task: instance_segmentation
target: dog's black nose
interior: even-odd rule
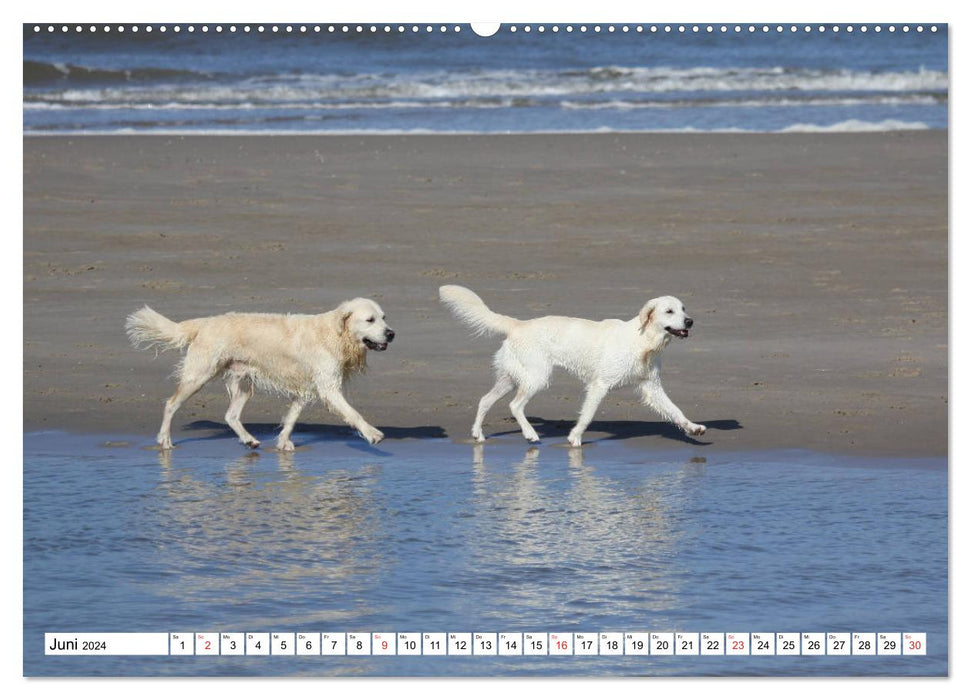
[[[691,319],[690,317],[685,319],[685,327],[689,329],[692,328],[694,322],[692,318]]]
[[[385,330],[386,340],[389,342],[393,341],[393,340],[395,336],[395,332],[390,329]]]

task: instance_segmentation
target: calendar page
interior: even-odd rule
[[[662,676],[937,677],[948,676],[948,250],[949,28],[947,23],[504,22],[27,23],[23,24],[23,675],[30,677],[619,677]]]

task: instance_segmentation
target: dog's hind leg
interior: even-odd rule
[[[587,387],[587,391],[577,423],[571,431],[568,439],[572,447],[579,447],[582,443],[582,435],[592,420],[595,413],[601,402],[609,390],[608,386],[598,381],[593,381]]]
[[[214,366],[204,357],[197,353],[193,353],[191,345],[183,363],[179,385],[175,393],[166,401],[164,410],[162,423],[156,440],[162,449],[169,449],[173,447],[170,434],[171,422],[174,415],[180,407],[218,373],[219,368]]]
[[[524,438],[529,442],[539,442],[539,437],[535,430],[528,421],[525,415],[524,409],[527,403],[540,388],[524,384],[519,387],[516,395],[510,403],[510,408],[513,415],[516,419],[523,433]]]
[[[525,416],[524,409],[529,400],[539,391],[548,385],[552,367],[547,358],[539,354],[523,352],[524,348],[513,343],[508,337],[496,354],[494,362],[497,370],[497,376],[508,376],[518,388],[516,393],[510,404],[510,410],[521,428],[524,438],[529,442],[539,442],[539,437]]]
[[[291,405],[282,422],[282,428],[277,441],[277,448],[282,451],[294,451],[294,445],[290,439],[292,431],[299,416],[306,404],[305,400],[295,399]]]
[[[230,368],[226,374],[226,386],[230,396],[230,403],[225,416],[226,422],[237,435],[242,443],[251,448],[256,448],[260,445],[259,441],[246,430],[240,419],[243,408],[248,400],[253,394],[254,389],[252,381],[248,379],[246,373]],[[249,382],[246,390],[241,386],[244,381]]]
[[[493,388],[481,398],[479,403],[476,417],[472,429],[472,438],[478,442],[482,442],[485,439],[482,432],[482,424],[487,413],[496,402],[510,391],[514,385],[512,378],[507,374],[500,372],[497,376],[497,380]]]

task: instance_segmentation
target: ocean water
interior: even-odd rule
[[[947,674],[947,461],[843,458],[801,452],[713,454],[692,449],[658,453],[604,440],[578,451],[550,442],[533,449],[509,438],[480,447],[443,440],[388,441],[376,447],[308,432],[295,434],[299,452],[247,452],[224,434],[182,437],[173,453],[153,451],[150,438],[44,432],[24,435],[24,674],[31,676],[204,675],[479,676],[787,675],[810,676],[938,676]],[[45,657],[44,632],[77,632],[403,632],[685,631],[698,632],[927,632],[927,655],[910,657],[285,657]]]
[[[217,132],[258,133],[700,131],[844,131],[947,128],[948,94],[947,25],[927,25],[854,27],[827,25],[825,30],[758,25],[755,32],[713,29],[652,31],[650,25],[594,29],[577,25],[517,27],[504,26],[493,37],[479,37],[465,24],[447,31],[377,26],[376,31],[295,25],[244,32],[244,26],[191,26],[142,27],[139,32],[69,27],[25,24],[23,122],[25,134]]]

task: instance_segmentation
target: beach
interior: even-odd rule
[[[499,313],[521,318],[551,315],[631,319],[649,298],[670,293],[682,299],[696,322],[690,339],[672,342],[664,356],[664,388],[690,419],[710,427],[706,436],[689,440],[640,404],[632,388],[612,392],[603,403],[585,439],[617,438],[648,450],[801,450],[872,456],[943,456],[948,452],[947,132],[933,130],[831,134],[632,134],[180,136],[143,135],[27,137],[24,146],[24,429],[155,436],[177,355],[132,350],[123,330],[125,316],[145,304],[176,320],[234,311],[318,313],[358,295],[381,303],[398,337],[386,353],[370,353],[368,373],[350,386],[348,400],[391,441],[437,437],[466,440],[479,397],[492,385],[491,358],[500,341],[471,337],[437,301],[437,286],[456,283],[471,288]],[[564,373],[525,409],[546,445],[563,444],[583,397],[582,386]],[[173,438],[225,433],[226,393],[216,380],[185,405],[174,421]],[[242,418],[260,438],[270,438],[287,405],[279,397],[256,396]],[[302,415],[301,430],[344,433],[336,418],[317,404]],[[486,434],[520,441],[504,402],[486,420]]]

